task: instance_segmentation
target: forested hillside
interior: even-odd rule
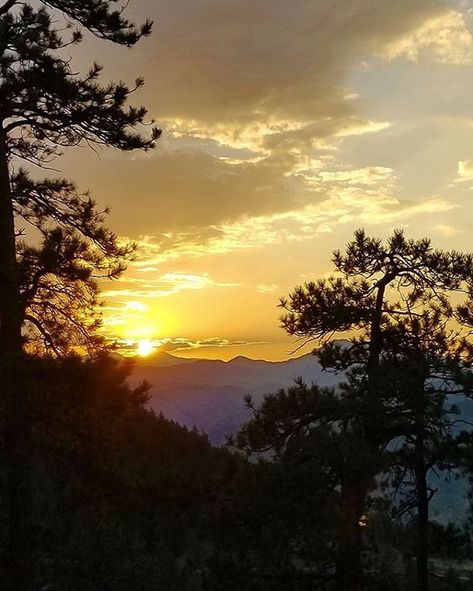
[[[143,380],[150,384],[150,407],[172,419],[191,428],[195,426],[206,433],[212,443],[221,444],[225,442],[227,435],[237,431],[242,424],[252,416],[243,399],[249,395],[260,401],[265,394],[291,385],[296,379],[301,378],[307,383],[317,383],[323,385],[335,385],[344,378],[323,371],[313,354],[307,354],[301,357],[283,362],[267,362],[238,357],[228,362],[207,360],[185,360],[184,366],[181,359],[168,355],[164,358],[138,360],[132,375],[132,383],[138,383]]]

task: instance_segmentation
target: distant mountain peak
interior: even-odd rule
[[[292,385],[297,378],[301,378],[307,383],[317,383],[328,386],[338,384],[342,379],[327,372],[323,372],[316,358],[310,353],[280,361],[255,360],[241,355],[227,361],[203,359],[185,359],[162,353],[142,360],[136,365],[132,379],[136,384],[143,380],[151,384],[151,395],[150,406],[157,412],[163,411],[166,417],[186,425],[191,428],[195,425],[201,430],[205,431],[213,442],[222,443],[225,435],[238,429],[240,425],[249,418],[251,413],[245,408],[244,397],[248,394],[252,395],[255,401],[261,400],[264,395]]]
[[[267,361],[259,359],[254,359],[241,355],[239,355],[227,361],[227,363],[238,365],[252,364],[257,363],[262,363],[260,362],[266,363]]]
[[[138,367],[168,367],[175,366],[183,364],[191,363],[198,360],[194,359],[181,358],[165,351],[161,351],[157,350],[156,352],[146,357],[142,357],[138,356],[134,357],[135,362]]]

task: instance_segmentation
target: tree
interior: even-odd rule
[[[244,462],[235,460],[235,473],[212,523],[211,551],[207,568],[205,589],[216,590],[227,588],[244,591],[281,591],[326,589],[333,577],[330,572],[334,524],[336,520],[334,510],[336,495],[326,483],[324,471],[319,473],[317,462],[300,462],[297,454],[283,452],[276,457]]]
[[[135,129],[145,121],[146,109],[125,106],[129,96],[144,83],[140,78],[131,88],[122,83],[99,84],[100,67],[96,63],[84,77],[75,73],[63,51],[66,46],[78,44],[82,38],[81,29],[86,29],[99,38],[130,47],[152,31],[150,21],[138,28],[126,19],[113,0],[52,0],[33,5],[17,0],[5,0],[0,6],[0,358],[0,383],[7,420],[5,427],[5,452],[9,469],[11,579],[16,590],[29,589],[33,583],[30,528],[31,489],[29,461],[29,428],[26,390],[21,381],[22,371],[23,328],[41,337],[45,348],[59,352],[67,346],[57,329],[67,326],[66,337],[80,336],[79,342],[89,341],[89,331],[96,326],[84,318],[74,301],[77,296],[87,303],[88,311],[95,305],[96,292],[92,279],[94,270],[107,268],[111,277],[121,269],[116,262],[129,251],[120,247],[114,235],[105,229],[101,213],[87,195],[80,195],[71,183],[63,179],[36,180],[22,168],[22,163],[30,163],[42,167],[56,157],[62,149],[84,142],[115,147],[121,150],[150,149],[160,132],[153,127],[148,137],[144,137]],[[21,218],[39,231],[43,238],[43,247],[26,247],[20,240],[22,231],[18,229]]]
[[[442,472],[448,476],[454,471],[463,466],[465,446],[471,442],[470,424],[462,414],[464,398],[472,394],[471,345],[468,339],[462,337],[462,326],[452,322],[452,311],[449,303],[447,309],[440,309],[435,304],[415,313],[412,310],[387,333],[382,364],[385,372],[386,392],[395,402],[398,434],[402,436],[390,447],[390,461],[395,473],[395,489],[401,492],[401,514],[415,507],[417,515],[417,588],[425,591],[428,587],[429,525],[429,503],[437,491],[428,483],[433,472],[437,477]]]
[[[144,406],[149,399],[148,387],[142,384],[132,388],[127,382],[133,363],[120,361],[113,355],[100,354],[92,358],[69,355],[59,359],[31,356],[26,360],[28,379],[35,391],[31,403],[35,508],[35,535],[41,543],[35,545],[36,587],[74,591],[116,591],[168,589],[188,589],[187,581],[196,576],[209,551],[209,530],[217,514],[215,497],[222,497],[224,474],[230,455],[227,450],[213,448],[205,436],[169,421]],[[8,578],[1,577],[0,590],[8,588]],[[4,550],[4,535],[0,532],[0,557]],[[0,516],[4,514],[4,502],[0,497]],[[0,464],[0,479],[4,467]]]
[[[418,454],[417,493],[425,499],[426,449],[422,440],[426,428],[425,415],[431,411],[425,397],[426,388],[437,369],[448,385],[463,376],[466,362],[472,357],[465,327],[472,325],[473,256],[454,252],[433,250],[429,240],[407,240],[402,231],[395,231],[385,246],[380,240],[367,237],[363,231],[356,231],[354,240],[348,244],[345,253],[335,252],[333,259],[336,275],[298,287],[281,305],[286,311],[282,318],[282,325],[288,333],[307,341],[317,339],[323,344],[317,355],[325,368],[348,372],[352,399],[356,407],[351,418],[352,430],[360,434],[365,452],[373,461],[346,465],[341,490],[341,512],[346,518],[341,535],[337,565],[340,589],[361,589],[362,579],[360,522],[365,506],[367,493],[382,465],[382,454],[392,439],[415,431],[414,444]],[[402,376],[405,364],[413,362],[413,356],[419,352],[424,364],[420,373],[416,370],[416,392],[401,379],[402,387],[393,390],[387,370],[389,360],[399,361]],[[421,526],[429,516],[424,513],[419,523],[418,570],[418,590],[427,588],[425,541]],[[348,337],[351,342],[342,345],[329,341],[335,335]],[[400,411],[407,400],[412,422],[407,421]],[[440,325],[431,341],[428,329]],[[450,301],[454,294],[461,300],[457,306]],[[421,356],[427,349],[431,358]]]
[[[343,565],[338,564],[336,548],[346,529],[345,523],[358,508],[354,503],[347,511],[346,497],[351,491],[345,486],[346,467],[362,475],[367,463],[372,463],[373,458],[368,455],[363,439],[351,420],[354,408],[351,389],[342,385],[342,391],[338,392],[331,388],[322,388],[314,384],[310,386],[298,381],[294,386],[266,395],[261,406],[255,407],[250,398],[247,403],[254,413],[253,419],[244,425],[232,443],[248,455],[266,456],[271,453],[275,462],[281,465],[284,477],[292,486],[286,485],[286,498],[300,497],[296,505],[303,508],[302,513],[291,512],[290,521],[293,531],[288,528],[284,533],[292,550],[288,557],[304,567],[299,569],[309,574],[309,588],[325,589],[325,584],[337,578]],[[306,484],[302,486],[299,474],[303,474]],[[377,469],[371,466],[371,471],[376,473]],[[312,543],[314,538],[319,540],[317,544]],[[311,515],[303,517],[309,510]],[[358,527],[357,535],[362,535]]]

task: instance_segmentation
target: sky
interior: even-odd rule
[[[105,78],[132,81],[141,74],[147,82],[132,101],[146,105],[164,133],[153,152],[123,154],[113,150],[78,148],[63,156],[62,169],[101,204],[111,206],[109,225],[122,237],[137,242],[136,257],[120,280],[103,285],[105,332],[131,353],[141,339],[181,356],[229,359],[237,355],[276,360],[287,359],[297,346],[279,327],[279,298],[289,294],[296,285],[331,273],[331,251],[344,246],[357,228],[365,228],[369,234],[385,238],[394,228],[405,228],[408,237],[430,236],[435,247],[473,251],[471,235],[473,174],[473,2],[437,0],[130,0],[126,13],[138,22],[149,16],[154,22],[154,33],[131,51],[89,38],[74,59],[75,67],[86,68],[93,60],[103,64]]]

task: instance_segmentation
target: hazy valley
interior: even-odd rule
[[[296,379],[301,378],[304,382],[330,386],[334,386],[342,380],[341,376],[322,370],[315,357],[311,353],[279,362],[273,362],[237,357],[227,362],[219,360],[192,360],[179,358],[166,353],[161,353],[152,357],[139,361],[136,367],[132,378],[135,383],[144,380],[151,385],[151,397],[150,405],[157,413],[162,412],[165,416],[190,428],[195,427],[206,433],[212,443],[221,444],[225,442],[225,436],[237,430],[241,424],[250,418],[251,412],[245,407],[244,398],[250,394],[257,403],[261,400],[265,394],[272,393],[293,383]]]

